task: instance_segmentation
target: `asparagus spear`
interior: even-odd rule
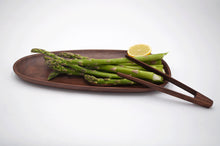
[[[71,59],[88,59],[88,57],[82,56],[82,55],[69,52],[62,52],[58,54],[58,56]]]
[[[57,59],[53,59],[49,57],[45,56],[44,58],[47,60],[47,64],[49,64],[49,67],[59,72],[64,73],[71,75],[81,75],[88,74],[93,75],[98,77],[115,78],[122,78],[117,75],[118,74],[113,73],[109,73],[95,70],[91,70],[77,65],[66,63],[65,61]],[[71,67],[72,68],[64,67],[63,65]]]
[[[98,68],[96,69],[106,70],[104,71],[113,72],[120,72],[128,74],[130,74],[133,76],[138,77],[149,80],[156,82],[162,82],[163,80],[164,79],[160,76],[159,76],[152,72],[137,70],[126,68],[118,66],[110,65],[101,65],[96,67]],[[59,71],[58,68],[61,68],[60,72],[62,72],[68,70],[68,68],[64,68],[62,65],[65,65],[69,66],[79,72],[85,74],[89,74],[100,77],[118,78],[121,78],[116,74],[115,74],[104,72],[99,71],[95,70],[91,70],[86,68],[81,67],[81,66],[69,64],[68,63],[66,64],[65,61],[60,60],[56,59],[51,59],[51,62],[48,64],[56,64],[54,65],[53,65],[53,69]],[[54,67],[55,65],[58,69],[55,69]],[[47,58],[46,56],[45,58]],[[63,64],[61,65],[59,64]]]
[[[129,66],[119,65],[122,67],[133,69],[137,70],[141,70],[145,71],[147,70],[140,66]],[[163,71],[163,65],[149,65],[152,67],[160,71]]]
[[[71,59],[89,59],[89,57],[83,56],[79,54],[68,52],[62,52],[58,54],[58,56]],[[164,72],[163,67],[161,60],[154,60],[156,61],[152,61],[144,62],[155,68],[159,70],[160,71]],[[120,66],[123,67],[134,69],[139,70],[147,70],[133,62],[130,63],[121,63]]]
[[[45,57],[46,63],[47,64],[49,65],[47,66],[55,71],[57,71],[57,72],[66,74],[71,75],[77,75],[81,76],[85,74],[83,73],[77,72],[77,71],[71,68],[69,68],[65,67],[58,62],[57,62],[53,59]]]
[[[62,52],[58,54],[58,56],[71,59],[89,59],[89,57],[83,56],[82,55],[69,52]],[[150,65],[162,65],[162,61],[160,60],[156,60],[152,61],[144,62]],[[130,66],[134,66],[132,65],[136,66],[137,64],[133,62],[129,62],[131,63],[120,63],[120,65]]]
[[[61,65],[63,65],[68,66],[74,69],[74,71],[77,71],[77,73],[86,74],[84,73],[89,74],[97,76],[115,78],[120,78],[119,76],[115,74],[102,72],[90,70],[79,66],[73,63],[84,64],[90,65],[87,63],[96,64],[104,64],[109,63],[107,64],[115,63],[115,64],[123,62],[127,63],[131,61],[126,58],[106,59],[85,59],[67,60],[54,54],[55,53],[51,53],[42,49],[32,49],[32,52],[41,53],[51,57],[55,59],[52,61],[56,62],[56,65],[53,65],[53,69],[61,72],[70,73],[71,74],[72,73],[71,71],[69,72],[69,70],[72,70]],[[151,72],[135,70],[121,67],[117,66],[109,65],[103,65],[99,67],[100,69],[113,72],[120,72],[128,74],[130,74],[133,76],[138,77],[156,82],[161,82],[163,81],[162,77],[155,74]],[[158,54],[150,55],[146,57],[138,57],[136,58],[142,60],[146,61],[149,61],[161,59],[167,53],[162,53],[164,54]]]
[[[79,54],[68,52],[62,52],[58,54],[58,56],[71,59],[89,59],[89,57],[83,56]],[[154,60],[156,61],[152,61],[144,62],[159,70],[163,72],[164,72],[163,67],[161,60]],[[134,69],[139,70],[147,70],[133,62],[130,63],[121,63],[120,66],[123,67]]]
[[[48,76],[48,80],[50,80],[56,77],[61,74],[60,72],[56,71],[52,71]]]
[[[70,75],[82,75],[84,74],[80,74],[75,71],[71,69],[71,74],[70,72],[66,72],[64,68],[65,67],[59,66],[58,66],[57,62],[53,60],[49,57],[45,56],[44,59],[45,57],[46,62],[50,68],[55,69],[55,71],[51,72],[48,77],[48,80],[50,80],[54,78],[60,74],[62,73],[66,73]],[[145,69],[141,67],[139,66],[125,66],[126,69],[126,67],[134,70],[141,70],[141,68],[144,70],[145,70]],[[160,67],[163,65],[156,65],[158,66],[153,66],[155,67],[159,66]]]
[[[150,65],[162,65],[162,61],[160,58],[159,60],[149,61],[143,61],[146,63]],[[131,66],[136,66],[137,64],[133,62],[128,62],[130,63],[120,63],[120,65]]]
[[[85,80],[89,82],[89,83],[93,85],[106,86],[111,86],[126,85],[131,85],[135,84],[134,82],[127,79],[117,79],[101,78],[97,78],[94,76],[90,76],[92,75],[85,74],[84,77]]]
[[[58,59],[64,61],[69,64],[77,64],[83,66],[97,65],[110,64],[114,64],[125,63],[132,62],[128,59],[126,58],[122,58],[106,59],[78,59],[70,60],[66,60],[61,57],[58,56],[53,53],[51,53],[45,50],[41,49],[40,49],[35,48],[31,50],[31,52],[40,53],[44,54],[45,55],[49,56],[55,59]],[[150,61],[162,59],[164,55],[168,54],[166,53],[163,53],[159,54],[155,54],[146,56],[142,56],[136,57],[135,58],[141,61]]]
[[[97,70],[98,69],[111,72],[119,72],[132,75],[133,76],[139,78],[145,79],[151,81],[160,83],[163,82],[163,78],[160,76],[152,72],[147,71],[137,70],[132,69],[118,66],[110,65],[99,65],[101,66],[97,66]]]

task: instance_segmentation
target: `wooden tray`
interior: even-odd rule
[[[15,73],[22,79],[29,82],[42,85],[60,88],[79,90],[89,91],[112,92],[147,92],[152,91],[152,89],[137,85],[129,86],[105,87],[89,85],[83,78],[84,77],[74,76],[69,76],[65,75],[59,76],[50,81],[46,81],[48,76],[51,71],[46,65],[42,54],[33,54],[35,55],[30,55],[22,58],[16,61],[13,67]],[[91,49],[93,50],[79,50],[57,51],[53,53],[67,52],[71,52],[94,58],[100,59],[109,58],[114,58],[125,57],[126,51],[124,50],[97,50]],[[167,74],[171,76],[171,72],[169,67],[167,63],[163,60],[164,67],[166,74]],[[164,86],[168,83],[165,81],[164,83],[159,86]]]

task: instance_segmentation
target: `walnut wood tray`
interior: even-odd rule
[[[36,84],[60,88],[79,90],[101,92],[146,92],[153,91],[153,89],[141,86],[142,85],[124,86],[106,87],[98,86],[94,86],[87,83],[83,78],[84,77],[62,75],[55,78],[49,81],[47,79],[48,76],[51,71],[46,65],[42,54],[33,54],[35,55],[30,55],[22,58],[16,61],[13,67],[15,73],[22,79],[29,82]],[[88,50],[79,50],[57,51],[52,53],[69,52],[71,52],[79,54],[93,58],[102,59],[125,57],[126,51],[124,50],[99,50],[92,49]],[[167,63],[163,60],[163,63],[166,74],[170,75],[171,77],[171,72],[169,67]],[[163,86],[162,87],[166,85],[167,81],[164,82],[164,83],[159,86]]]

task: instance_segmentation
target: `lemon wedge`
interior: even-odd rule
[[[143,56],[145,56],[151,54],[152,49],[151,48],[149,45],[143,44],[139,44],[132,46],[127,50],[127,54],[132,57]]]

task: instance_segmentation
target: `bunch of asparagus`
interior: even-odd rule
[[[140,66],[132,62],[126,58],[102,59],[95,59],[86,57],[81,55],[68,52],[62,52],[57,55],[53,53],[47,51],[43,49],[33,48],[31,52],[44,54],[44,58],[47,66],[53,70],[48,77],[48,81],[56,77],[61,74],[83,76],[86,81],[93,85],[109,86],[128,85],[132,85],[136,83],[127,79],[122,78],[116,74],[120,72],[139,78],[156,83],[163,83],[163,78],[160,76],[152,72],[146,70]],[[168,53],[161,53],[159,54],[151,54],[153,55],[134,57],[137,59],[146,63],[159,70],[164,72],[164,71],[161,59]]]

